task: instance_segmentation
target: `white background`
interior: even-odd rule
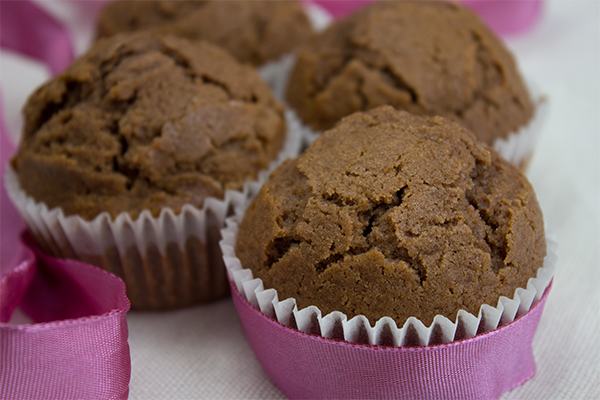
[[[543,15],[538,24],[528,33],[506,39],[507,44],[514,53],[524,74],[532,79],[548,96],[550,103],[548,117],[527,174],[535,189],[542,207],[547,225],[554,233],[559,245],[559,260],[554,283],[534,343],[534,351],[538,368],[535,377],[523,385],[504,395],[501,399],[600,399],[600,273],[600,163],[600,1],[546,1]],[[244,338],[239,321],[231,300],[227,299],[209,305],[162,313],[130,312],[128,318],[132,364],[130,399],[249,398],[286,398],[265,375]],[[1,58],[0,81],[6,121],[13,132],[18,132],[21,124],[19,110],[30,92],[47,78],[44,68],[4,51]],[[77,48],[81,53],[90,39],[87,22],[63,4],[44,2],[44,6],[64,20],[78,33]]]

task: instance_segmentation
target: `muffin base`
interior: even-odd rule
[[[99,266],[112,274],[122,277],[127,282],[137,282],[127,286],[127,295],[134,308],[157,310],[182,307],[209,302],[227,296],[230,291],[221,254],[217,247],[220,237],[218,233],[220,226],[213,213],[207,213],[207,239],[205,243],[193,235],[187,239],[182,250],[176,242],[166,242],[164,255],[155,244],[149,244],[144,255],[134,246],[127,247],[122,255],[117,246],[107,247],[102,255],[88,254],[78,254],[77,258],[86,263]],[[37,243],[43,243],[39,238]]]
[[[225,218],[235,206],[243,202],[244,197],[241,192],[228,191],[224,200],[207,199],[202,210],[186,204],[178,215],[169,209],[163,210],[158,217],[154,217],[147,211],[143,211],[137,219],[133,220],[128,213],[121,213],[113,220],[107,212],[99,214],[94,220],[88,221],[76,215],[65,216],[61,208],[48,209],[45,204],[36,202],[20,189],[16,173],[9,169],[4,177],[9,196],[22,216],[41,249],[46,253],[56,257],[76,259],[99,267],[120,277],[125,281],[127,293],[133,308],[157,310],[181,307],[212,301],[228,295],[229,289],[221,254],[218,245],[220,238],[219,231]]]

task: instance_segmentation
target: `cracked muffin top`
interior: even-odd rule
[[[307,17],[298,1],[120,1],[108,3],[99,16],[98,25],[98,37],[104,37],[119,33],[150,29],[156,32],[173,34],[195,40],[204,40],[218,45],[229,51],[238,61],[260,65],[270,60],[276,59],[305,41],[313,32]]]
[[[61,206],[66,215],[77,214],[90,220],[105,210],[113,216],[126,211],[134,218],[145,208],[156,216],[163,207],[170,207],[177,213],[185,203],[201,207],[206,196],[222,198],[226,189],[240,189],[246,180],[255,179],[258,171],[267,167],[281,149],[285,134],[283,106],[276,101],[268,87],[250,66],[241,65],[220,48],[203,42],[192,42],[176,37],[157,37],[143,33],[118,35],[97,41],[89,52],[76,60],[66,70],[33,93],[24,108],[25,126],[21,146],[12,162],[24,191],[50,208]]]
[[[491,145],[496,137],[504,137],[529,122],[533,113],[533,106],[511,55],[499,40],[474,13],[456,3],[437,1],[381,1],[372,4],[344,19],[338,21],[322,34],[315,37],[298,50],[298,59],[289,81],[287,100],[303,121],[316,130],[330,129],[340,118],[356,111],[363,111],[387,104],[418,115],[433,116],[439,115],[458,122],[473,132],[482,141]]]
[[[364,113],[359,112],[343,119],[331,130],[324,133],[301,155],[276,169],[246,211],[239,228],[236,251],[243,267],[251,269],[267,288],[276,288],[280,299],[296,298],[299,309],[315,305],[325,314],[338,310],[350,317],[364,314],[372,324],[384,316],[393,318],[400,327],[413,315],[429,326],[438,313],[454,321],[460,308],[477,315],[481,304],[496,305],[500,296],[513,297],[516,288],[524,287],[542,265],[546,250],[542,215],[532,187],[518,169],[478,143],[472,133],[459,125],[439,117],[420,117],[385,106]]]

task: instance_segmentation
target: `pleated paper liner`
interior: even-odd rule
[[[247,182],[242,190],[227,190],[223,199],[207,198],[201,209],[191,205],[184,205],[179,213],[165,207],[156,218],[147,211],[141,212],[138,218],[133,220],[127,212],[120,213],[114,220],[106,211],[89,221],[75,215],[66,216],[61,208],[48,209],[45,203],[36,201],[25,193],[21,188],[15,171],[8,167],[5,178],[5,185],[10,198],[23,218],[41,248],[46,252],[57,257],[77,259],[100,267],[124,279],[133,309],[167,309],[202,303],[221,298],[229,294],[229,286],[218,242],[225,218],[232,213],[233,209],[243,204],[254,186],[259,187],[268,177],[269,172],[286,159],[298,155],[302,139],[292,129],[288,129],[286,141],[276,161],[272,162],[269,169],[261,172],[256,181]],[[289,111],[285,116],[289,127]]]
[[[518,166],[521,171],[525,171],[532,156],[540,136],[543,130],[543,126],[547,118],[549,105],[549,100],[542,90],[538,87],[536,83],[529,79],[524,79],[534,106],[534,114],[528,124],[523,126],[518,130],[509,134],[506,138],[499,138],[494,141],[493,148],[502,156],[514,165]]]

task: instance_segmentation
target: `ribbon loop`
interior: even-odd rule
[[[127,342],[128,330],[125,315],[130,305],[125,293],[125,285],[119,278],[95,267],[72,260],[61,260],[42,254],[34,245],[30,236],[26,234],[22,238],[24,259],[13,271],[4,276],[0,282],[0,350],[0,397],[4,399],[43,398],[127,399],[131,372],[129,346]],[[33,325],[14,325],[7,323],[17,305],[35,321]]]

